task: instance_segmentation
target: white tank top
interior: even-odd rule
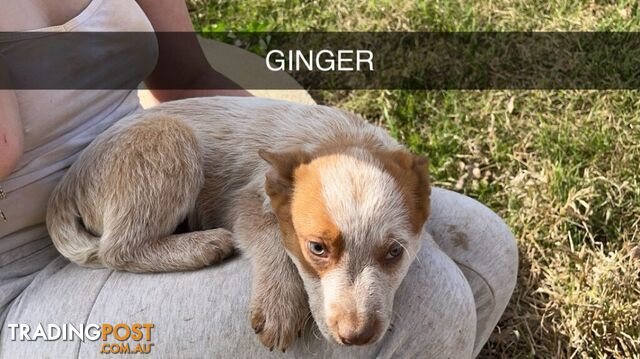
[[[3,288],[11,282],[10,275],[16,278],[29,274],[14,267],[22,262],[28,262],[31,268],[43,268],[50,256],[37,256],[33,253],[51,250],[51,243],[47,236],[44,222],[48,197],[57,183],[82,150],[99,134],[115,122],[138,109],[139,101],[135,90],[16,90],[25,137],[25,150],[18,165],[10,177],[0,183],[6,194],[6,198],[0,201],[0,207],[6,215],[6,223],[0,218],[0,294],[0,313],[8,298],[3,298]],[[33,30],[39,32],[51,32],[46,36],[54,36],[60,32],[151,32],[153,28],[142,10],[134,0],[93,0],[79,15],[62,25]],[[123,48],[109,49],[114,55],[133,54],[132,61],[126,61],[127,69],[121,68],[123,61],[112,61],[107,57],[95,63],[95,67],[113,66],[113,73],[132,72],[139,83],[154,69],[157,59],[157,43],[150,41],[144,45],[124,42],[116,45]],[[0,33],[0,42],[2,51],[18,51],[22,43],[15,35]],[[80,72],[76,69],[60,68],[61,71],[70,70],[70,76],[81,76],[91,82],[92,76],[91,70]],[[80,47],[79,53],[63,54],[70,58],[83,55]],[[11,73],[14,78],[22,74]],[[12,54],[0,53],[6,57]],[[95,51],[94,47],[85,51]]]

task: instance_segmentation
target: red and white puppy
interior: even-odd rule
[[[346,345],[362,345],[377,342],[387,330],[391,319],[394,294],[420,248],[423,226],[429,213],[430,190],[426,160],[411,154],[382,130],[356,116],[337,109],[256,98],[201,98],[166,103],[123,119],[99,137],[83,153],[51,196],[47,221],[50,234],[59,251],[77,264],[140,272],[152,272],[196,269],[220,261],[232,253],[234,240],[252,259],[253,270],[251,324],[265,346],[285,350],[304,326],[309,310],[325,338]],[[176,235],[175,228],[186,220],[190,231]]]

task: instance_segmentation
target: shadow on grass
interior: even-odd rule
[[[540,282],[540,274],[535,274],[532,270],[531,261],[522,253],[519,253],[519,270],[516,288],[506,309],[488,341],[477,358],[565,358],[570,356],[569,345],[569,339],[565,334],[558,332],[551,321],[552,314],[545,312],[545,307],[548,300],[544,294],[539,292]]]

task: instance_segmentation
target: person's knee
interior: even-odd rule
[[[394,348],[394,355],[401,357],[417,355],[431,357],[450,357],[463,358],[471,356],[476,332],[476,315],[474,298],[466,279],[455,264],[432,242],[426,241],[416,260],[412,266],[397,293],[394,308],[395,313],[392,328],[384,341],[401,341],[390,346]]]
[[[501,238],[501,242],[498,244],[502,247],[502,252],[499,258],[497,258],[498,264],[502,266],[508,275],[506,279],[508,287],[511,288],[507,291],[512,292],[515,286],[516,282],[519,263],[518,249],[516,239],[507,227],[503,232],[504,234]]]
[[[498,215],[486,207],[482,206],[481,210],[485,218],[490,218],[491,225],[484,228],[482,237],[484,249],[481,254],[487,255],[489,259],[485,265],[470,266],[470,270],[475,270],[483,279],[490,288],[497,302],[502,302],[506,303],[510,297],[515,287],[519,263],[518,260],[518,251],[516,239],[507,225]]]
[[[474,199],[457,193],[441,189],[434,188],[432,192],[432,213],[428,223],[427,228],[443,251],[455,261],[463,270],[475,272],[477,276],[483,279],[492,291],[511,293],[515,285],[518,266],[518,251],[515,238],[504,220],[493,211]]]

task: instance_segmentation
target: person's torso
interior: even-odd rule
[[[63,90],[16,89],[25,139],[24,153],[11,176],[0,183],[6,194],[6,199],[0,201],[0,208],[5,213],[6,221],[0,220],[0,266],[27,254],[31,250],[19,250],[31,241],[45,237],[44,218],[49,195],[57,183],[82,150],[98,135],[120,119],[137,110],[139,106],[136,90],[94,90],[67,88]],[[153,32],[153,28],[142,10],[134,0],[69,0],[61,13],[51,17],[34,15],[35,20],[31,24],[55,25],[34,29],[29,33],[0,33],[0,54],[10,66],[12,80],[19,84],[26,77],[34,75],[19,70],[25,61],[42,61],[59,78],[80,79],[86,88],[98,88],[105,75],[124,76],[134,83],[140,83],[153,69],[157,60],[157,44],[152,35],[144,45],[137,41],[120,41],[112,43],[85,41],[74,45],[58,41],[67,34],[82,34],[83,39],[90,38],[91,33]],[[68,45],[68,48],[53,48],[45,53],[56,55],[45,58],[29,57],[30,53],[37,54],[40,46]],[[73,17],[60,25],[54,20],[66,15]],[[32,41],[34,33],[39,37],[37,41]]]
[[[9,0],[0,2],[0,32],[31,31],[38,29],[50,28],[61,24],[65,24],[71,19],[82,13],[85,8],[91,3],[91,0],[65,0],[61,1],[39,0]]]

